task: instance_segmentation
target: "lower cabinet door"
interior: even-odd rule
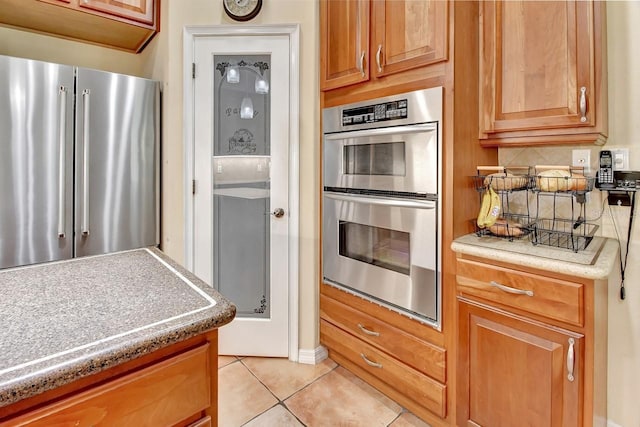
[[[584,349],[584,336],[486,307],[459,301],[458,408],[457,425],[498,427],[527,426],[543,427],[548,426],[576,427],[582,425],[582,409]]]

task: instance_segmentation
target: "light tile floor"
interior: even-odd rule
[[[220,356],[218,360],[219,378],[219,427],[241,427],[334,426],[429,427],[428,425],[376,390],[334,362],[328,359],[317,365],[300,364],[277,358],[241,357]]]

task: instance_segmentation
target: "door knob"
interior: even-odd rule
[[[271,215],[275,216],[276,218],[280,218],[284,216],[285,212],[284,209],[280,208],[276,208],[272,213],[271,211]]]

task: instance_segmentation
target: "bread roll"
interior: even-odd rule
[[[512,237],[519,237],[525,234],[524,230],[522,229],[520,224],[514,221],[503,219],[505,218],[498,218],[495,224],[488,228],[491,233],[497,236]]]
[[[587,179],[584,175],[576,174],[572,174],[571,178],[568,179],[569,190],[574,191],[582,191],[587,189]]]
[[[484,185],[485,187],[490,185],[493,189],[499,191],[506,190],[521,189],[526,187],[527,182],[527,178],[523,176],[517,176],[507,172],[505,173],[494,173],[486,176],[484,180]]]
[[[565,191],[577,191],[586,190],[587,186],[587,179],[584,175],[574,174],[567,170],[554,170],[556,169],[540,172],[537,177],[537,185],[539,190],[548,192]]]
[[[542,191],[552,192],[561,191],[568,191],[568,179],[572,174],[567,170],[557,170],[553,169],[540,172],[537,178],[537,184],[538,188]]]

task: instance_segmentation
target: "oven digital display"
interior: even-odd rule
[[[410,233],[344,221],[339,221],[339,254],[346,257],[380,267],[406,275],[410,275]]]
[[[408,104],[407,99],[398,100],[354,108],[346,109],[342,111],[342,126],[357,125],[367,123],[373,123],[385,121],[404,119],[408,118]]]

